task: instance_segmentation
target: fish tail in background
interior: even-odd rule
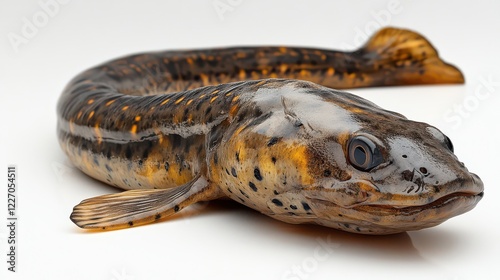
[[[441,60],[437,51],[426,38],[419,34],[409,30],[392,28],[384,28],[371,37],[367,43],[358,50],[352,53],[353,57],[360,60],[363,73],[369,76],[371,86],[405,85],[412,84],[460,84],[464,83],[464,76],[458,68]]]

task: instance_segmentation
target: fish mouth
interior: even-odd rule
[[[428,228],[438,225],[451,218],[465,213],[473,209],[484,196],[484,190],[482,182],[477,176],[473,175],[471,181],[461,181],[445,185],[447,190],[456,190],[431,199],[438,193],[429,193],[427,200],[416,204],[416,197],[406,197],[378,196],[374,195],[360,198],[357,204],[345,205],[336,204],[334,200],[325,199],[326,196],[319,197],[310,195],[305,197],[309,202],[316,218],[315,223],[332,227],[356,233],[371,234],[391,234]],[[419,199],[424,200],[425,196]]]
[[[476,193],[468,192],[457,192],[446,195],[435,200],[427,204],[407,206],[397,205],[367,204],[350,207],[342,207],[332,202],[319,199],[310,199],[312,204],[316,207],[320,207],[325,212],[316,213],[318,219],[317,223],[334,227],[349,231],[354,232],[354,228],[363,228],[363,234],[391,234],[408,231],[418,230],[435,226],[451,218],[465,213],[473,209],[482,198],[485,192],[481,191]],[[349,227],[341,227],[342,223],[350,225]]]
[[[441,209],[446,208],[455,213],[453,216],[466,212],[471,209],[481,200],[484,195],[483,190],[479,193],[457,192],[446,195],[428,204],[407,206],[395,205],[390,205],[368,204],[352,207],[353,210],[384,216],[390,215],[393,216],[412,216],[423,212],[427,212],[433,210],[437,211]],[[461,207],[454,207],[459,206]]]

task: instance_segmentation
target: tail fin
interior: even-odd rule
[[[370,38],[368,42],[360,49],[356,53],[362,56],[368,63],[371,66],[369,71],[373,71],[374,82],[378,85],[397,85],[420,84],[429,84],[464,83],[464,76],[458,68],[441,60],[437,51],[426,38],[419,34],[409,30],[390,28],[384,28]]]

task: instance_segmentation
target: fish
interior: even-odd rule
[[[72,163],[87,175],[124,191],[86,199],[74,207],[70,220],[83,229],[102,231],[128,228],[166,220],[194,203],[229,198],[272,218],[291,224],[316,224],[353,233],[383,235],[432,227],[474,208],[484,195],[484,187],[480,178],[468,170],[455,154],[451,140],[439,129],[426,123],[410,120],[398,113],[384,109],[369,101],[339,89],[379,86],[464,83],[464,77],[458,68],[443,61],[428,40],[414,31],[389,27],[376,32],[361,48],[351,52],[283,46],[269,47],[242,47],[152,52],[122,57],[88,69],[71,80],[61,94],[57,108],[57,133],[60,146]]]

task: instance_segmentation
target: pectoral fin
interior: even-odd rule
[[[175,213],[193,203],[204,200],[209,200],[217,198],[219,192],[218,187],[211,184],[203,177],[198,177],[188,183],[175,188],[167,189],[139,190],[133,190],[125,191],[120,193],[100,196],[84,200],[74,208],[70,218],[75,224],[82,228],[89,229],[98,229],[107,230],[124,228],[151,223]]]

